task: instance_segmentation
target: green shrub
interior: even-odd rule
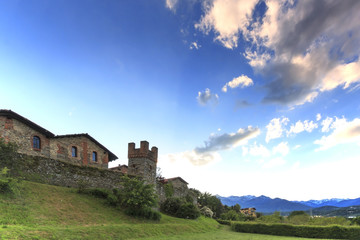
[[[7,143],[3,140],[5,139],[0,138],[0,166],[3,167],[7,167],[11,169],[16,169],[18,166],[14,163],[17,162],[13,159],[15,159],[17,155],[17,151],[18,147],[15,143],[10,143],[12,142]]]
[[[357,216],[357,217],[351,220],[351,224],[354,225],[360,225],[360,216]]]
[[[184,202],[185,201],[179,198],[167,198],[160,206],[160,210],[165,213],[174,216],[176,216],[176,214],[180,207]]]
[[[230,226],[231,225],[231,221],[227,220],[217,219],[216,221],[221,224],[224,225],[229,225]]]
[[[239,215],[235,210],[229,210],[228,212],[221,214],[220,219],[225,220],[239,221],[240,220]]]
[[[176,214],[176,216],[180,218],[191,219],[195,219],[199,217],[200,216],[200,212],[199,210],[194,204],[190,203],[185,203],[181,205]]]
[[[9,194],[13,196],[16,195],[18,195],[20,191],[19,181],[20,180],[9,177],[8,178],[9,173],[9,169],[6,167],[0,170],[0,194]]]
[[[274,224],[252,223],[242,223],[239,222],[231,224],[232,230],[239,232],[265,234],[283,236],[290,236],[310,238],[318,238],[341,239],[360,239],[360,228],[358,227],[329,226],[298,226],[287,224]]]
[[[173,197],[174,191],[174,190],[173,186],[171,182],[170,182],[166,184],[165,183],[164,188],[166,198],[170,198]]]
[[[211,209],[205,206],[200,209],[201,214],[205,216],[206,217],[212,218],[214,213],[213,213]]]
[[[130,216],[139,217],[141,217],[147,219],[158,221],[161,219],[161,214],[157,211],[155,211],[150,208],[141,208],[137,209],[133,208],[127,208],[125,211],[126,214]]]

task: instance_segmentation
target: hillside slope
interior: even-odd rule
[[[0,195],[0,239],[47,239],[51,238],[58,239],[126,239],[148,237],[164,237],[181,233],[200,233],[216,231],[218,226],[217,222],[211,219],[200,218],[197,220],[188,220],[175,218],[163,215],[161,221],[157,222],[129,217],[121,211],[109,206],[104,203],[104,200],[76,193],[76,189],[60,187],[24,181],[22,184],[24,189],[19,197],[11,198],[6,196]]]

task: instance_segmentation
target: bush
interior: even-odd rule
[[[221,224],[224,225],[229,225],[230,226],[231,225],[231,221],[227,220],[217,219],[216,221]]]
[[[273,235],[284,236],[291,236],[309,238],[318,238],[341,239],[360,239],[360,228],[356,227],[329,226],[298,226],[287,224],[273,224],[251,223],[241,223],[231,223],[232,230],[238,232],[253,233]]]
[[[357,218],[352,219],[351,224],[354,225],[360,225],[360,216],[355,217]]]
[[[160,209],[163,212],[172,216],[173,216],[181,218],[194,219],[198,218],[200,216],[200,212],[198,208],[192,203],[188,202],[185,201],[185,199],[177,198],[168,198],[161,204]]]
[[[161,214],[157,211],[155,211],[150,208],[141,208],[137,209],[131,208],[129,208],[125,210],[125,213],[130,216],[139,217],[143,217],[141,218],[148,219],[158,221],[161,219]]]
[[[206,217],[212,218],[213,217],[213,213],[211,209],[205,206],[204,207],[200,209],[201,214],[205,216]]]
[[[178,198],[167,198],[160,206],[160,210],[165,213],[173,216],[177,216],[176,215],[180,207],[184,202],[182,199]]]
[[[176,214],[176,216],[180,218],[191,219],[195,219],[199,217],[200,216],[200,212],[199,210],[194,204],[190,203],[186,203],[181,205]]]
[[[228,212],[221,214],[220,219],[225,220],[239,221],[240,220],[239,215],[235,210],[229,210]]]
[[[15,195],[19,194],[20,189],[19,184],[19,180],[8,177],[9,169],[5,167],[1,170],[0,171],[0,194],[6,194]]]
[[[8,167],[11,169],[15,169],[17,166],[14,160],[16,157],[18,147],[16,144],[12,143],[11,142],[7,143],[1,138],[0,139],[0,161],[1,167]]]

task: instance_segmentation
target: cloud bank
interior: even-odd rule
[[[243,0],[214,0],[205,2],[205,11],[199,22],[194,27],[206,34],[212,31],[215,35],[215,40],[227,48],[232,49],[238,47],[239,38],[242,37],[248,43],[243,54],[255,71],[263,75],[267,82],[263,85],[267,92],[263,99],[263,103],[276,103],[291,106],[301,105],[307,102],[312,102],[321,92],[330,91],[338,87],[346,89],[356,83],[360,83],[360,64],[359,57],[360,49],[358,45],[360,41],[360,1],[354,0],[343,1],[331,0],[301,1],[269,0],[265,1]],[[258,10],[262,7],[266,10],[263,14]]]

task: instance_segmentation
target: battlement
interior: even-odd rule
[[[146,141],[141,141],[140,146],[140,148],[136,149],[135,147],[135,143],[129,143],[128,146],[128,157],[129,159],[136,158],[147,158],[155,162],[156,163],[157,162],[158,154],[158,148],[156,147],[152,147],[150,151],[149,148],[149,143]]]

